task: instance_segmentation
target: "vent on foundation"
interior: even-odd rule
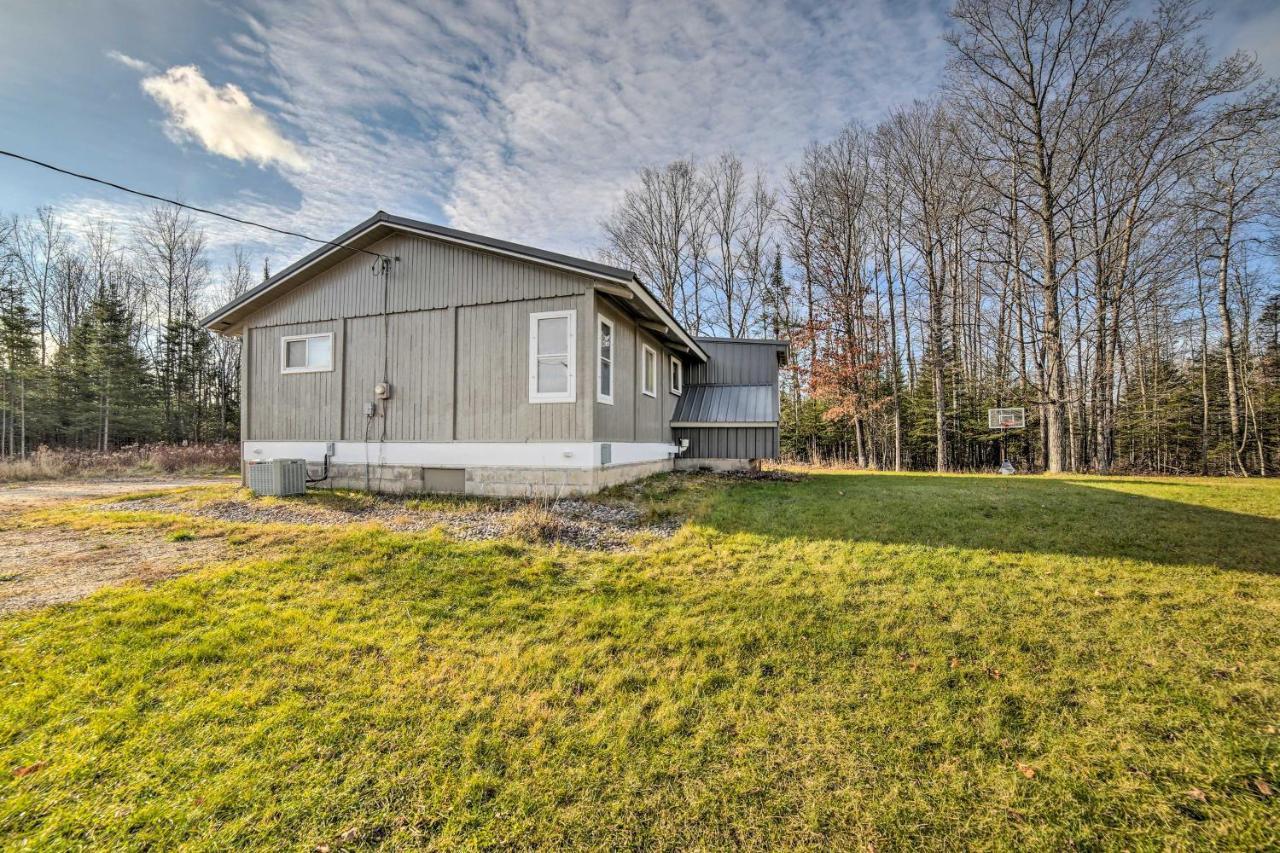
[[[609,443],[602,443],[600,451],[600,463],[602,466],[611,464],[612,456],[612,445]]]

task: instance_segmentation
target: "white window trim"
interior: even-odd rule
[[[529,402],[534,404],[576,402],[576,309],[530,313],[528,330],[529,348],[528,366],[529,370]],[[537,389],[537,366],[538,362],[537,341],[538,321],[556,318],[568,318],[568,355],[567,392],[539,393]]]
[[[670,384],[670,392],[678,396],[682,394],[683,386],[683,365],[679,358],[671,355],[670,362],[669,378]],[[678,379],[678,382],[671,380]]]
[[[613,389],[616,384],[615,354],[617,350],[617,336],[614,322],[601,314],[598,318],[597,333],[597,402],[612,405],[614,401]],[[611,351],[609,359],[610,373],[610,393],[606,395],[601,392],[604,363],[602,326],[608,326],[611,344]]]
[[[334,368],[334,334],[330,332],[283,336],[280,344],[281,374],[315,373],[320,372],[332,372]],[[304,340],[319,339],[327,338],[329,342],[329,362],[326,366],[318,367],[309,366],[299,367],[288,367],[287,362],[287,346],[289,342]]]
[[[642,344],[641,373],[641,382],[642,392],[645,396],[656,398],[658,385],[657,368],[659,361],[656,350],[647,344]],[[652,358],[652,374],[646,379],[646,370]]]

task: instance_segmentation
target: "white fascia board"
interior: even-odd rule
[[[434,467],[524,467],[557,469],[576,468],[587,469],[599,467],[601,442],[382,442],[334,441],[334,454],[330,461],[335,464],[362,465],[396,465]],[[320,441],[250,441],[242,442],[242,457],[246,462],[279,458],[301,458],[314,463],[322,463],[329,442]],[[612,447],[612,465],[662,460],[679,453],[679,447],[668,443],[608,442]]]

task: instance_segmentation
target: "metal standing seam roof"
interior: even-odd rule
[[[772,385],[686,385],[678,402],[672,418],[672,426],[695,424],[719,426],[746,425],[773,426],[778,422],[777,391]]]

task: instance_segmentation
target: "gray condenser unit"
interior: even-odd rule
[[[270,459],[272,460],[252,461],[248,463],[248,488],[257,495],[285,496],[305,494],[307,474],[306,461],[302,459]]]

